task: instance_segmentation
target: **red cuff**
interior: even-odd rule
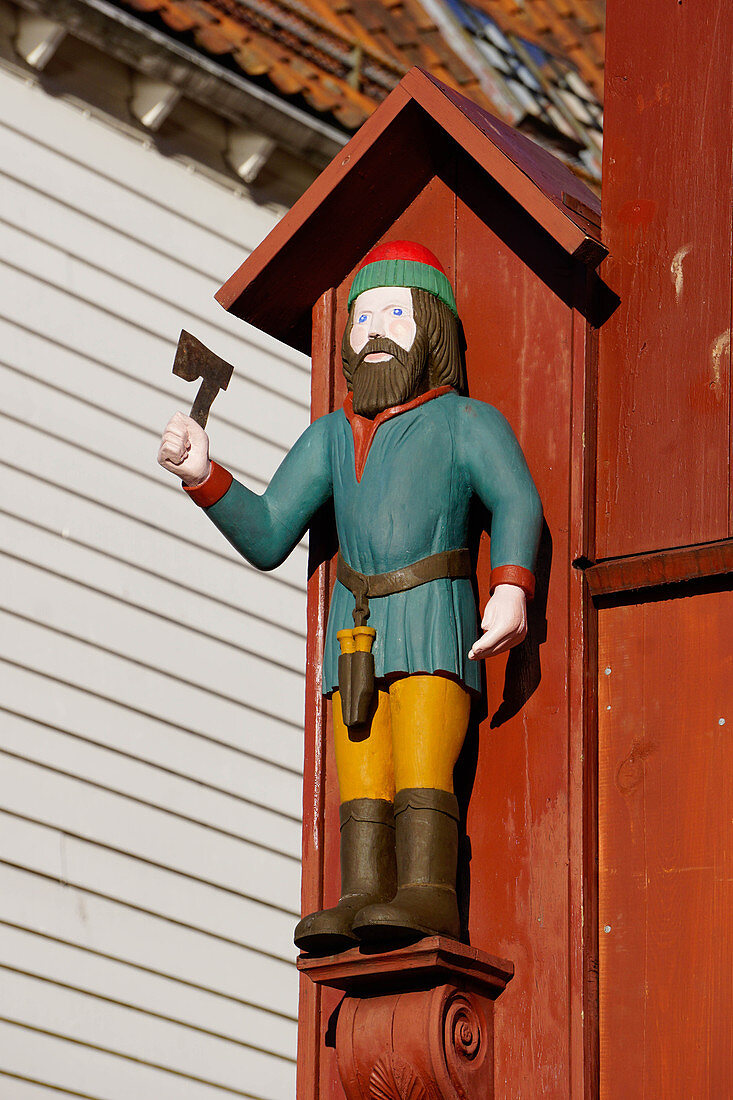
[[[194,487],[183,485],[183,489],[198,506],[208,508],[215,504],[225,495],[232,483],[233,477],[228,471],[216,463],[212,461],[209,475],[205,481]]]
[[[532,599],[535,591],[535,579],[533,573],[526,568],[514,565],[504,565],[493,568],[490,575],[490,591],[491,595],[499,584],[512,584],[522,588],[528,599]]]

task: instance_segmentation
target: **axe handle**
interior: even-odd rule
[[[216,383],[204,378],[201,384],[191,409],[190,415],[202,428],[206,427],[211,406],[220,388]]]

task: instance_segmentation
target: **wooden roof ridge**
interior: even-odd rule
[[[430,74],[416,68],[410,72],[403,82],[411,90],[414,81],[419,96],[422,91],[417,83],[418,73],[456,107],[470,124],[486,136],[508,161],[554,205],[570,225],[581,231],[589,240],[600,244],[600,200],[562,161],[547,150],[465,96],[437,80]],[[574,230],[564,234],[559,222],[557,232],[553,232],[538,213],[536,220],[571,254],[575,254],[580,244]],[[501,172],[502,179],[480,160],[483,165],[513,196],[516,183],[507,172]],[[462,134],[466,132],[466,125],[456,118]],[[449,131],[458,140],[459,134],[454,131]]]
[[[224,308],[297,349],[310,353],[311,308],[325,291],[341,282],[365,253],[438,170],[447,141],[459,145],[489,176],[493,178],[568,255],[594,268],[607,252],[600,240],[600,204],[595,194],[556,157],[421,69],[413,68],[279,223],[217,292],[216,298]],[[374,179],[389,180],[378,202],[374,202]],[[443,142],[434,141],[436,124],[443,135]],[[409,158],[403,155],[412,140]]]

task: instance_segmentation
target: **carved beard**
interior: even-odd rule
[[[368,342],[360,352],[349,355],[350,363],[354,413],[371,419],[384,409],[407,402],[427,389],[427,340],[423,332],[418,331],[410,349],[406,350],[387,338],[376,338]],[[365,356],[377,352],[385,352],[391,355],[392,359],[382,362],[365,362]]]

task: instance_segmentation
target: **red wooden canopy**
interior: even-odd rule
[[[457,146],[494,179],[565,252],[594,268],[607,253],[600,241],[600,203],[591,190],[550,153],[420,69],[414,68],[261,244],[221,288],[215,297],[226,309],[300,351],[311,353],[311,309],[323,293],[343,280],[358,261],[434,176],[439,175]]]

